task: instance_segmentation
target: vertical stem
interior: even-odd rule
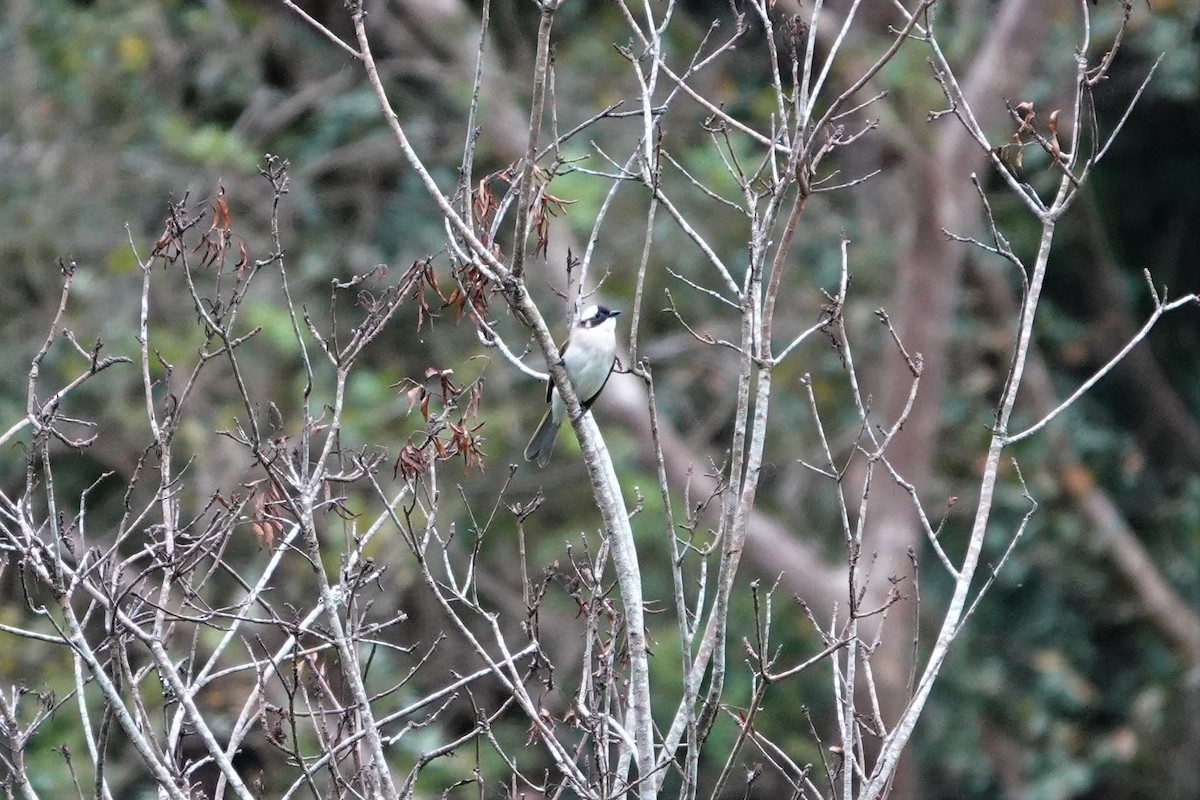
[[[320,590],[321,600],[342,664],[342,671],[353,696],[359,722],[367,740],[374,764],[366,771],[367,785],[377,798],[384,790],[389,798],[399,797],[386,760],[378,728],[371,712],[370,699],[362,679],[357,651],[348,637],[340,616],[339,605],[321,561],[320,546],[313,513],[313,499],[311,491],[306,491],[299,500],[302,514],[300,522],[304,532],[309,558],[314,567]]]
[[[529,128],[529,137],[523,166],[516,220],[511,271],[514,278],[521,280],[523,276],[527,246],[526,242],[530,203],[533,196],[533,180],[538,144],[544,111],[546,79],[550,57],[550,34],[557,2],[543,2],[539,27],[535,65],[533,94]]]
[[[769,359],[772,353],[771,340],[773,324],[773,314],[781,283],[781,279],[794,235],[810,194],[809,186],[804,165],[796,166],[798,193],[790,210],[781,241],[772,263],[767,293],[765,299],[762,324],[762,358]]]
[[[911,701],[883,744],[878,762],[861,794],[869,799],[880,793],[893,774],[900,756],[913,731],[953,641],[957,637],[974,575],[980,559],[994,495],[1002,450],[1007,442],[1007,427],[1015,402],[1032,340],[1034,318],[1044,280],[1056,220],[1055,211],[1069,195],[1070,178],[1063,178],[1054,206],[1043,217],[1042,236],[1021,318],[1021,325],[1010,376],[1001,399],[996,428],[990,441],[981,482],[979,500],[966,553],[937,639]]]

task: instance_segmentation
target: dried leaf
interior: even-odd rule
[[[218,192],[217,199],[212,203],[213,221],[210,229],[223,230],[227,230],[231,227],[231,223],[228,205],[224,198],[224,190],[222,186]]]
[[[248,266],[249,262],[246,246],[244,241],[239,243],[239,252],[240,258],[234,268],[237,275],[240,279],[242,277],[245,269]]]

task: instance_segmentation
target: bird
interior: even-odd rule
[[[560,351],[562,363],[584,411],[588,410],[603,390],[615,364],[616,356],[616,317],[622,312],[599,305],[593,305],[586,308]],[[565,404],[552,380],[548,382],[546,396],[549,407],[524,451],[526,461],[536,461],[539,467],[545,467],[550,461],[558,431],[568,412]]]

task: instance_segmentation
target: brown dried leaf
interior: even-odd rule
[[[408,413],[411,413],[412,409],[417,406],[424,394],[424,391],[423,387],[415,385],[405,391],[405,395],[408,401]]]
[[[240,279],[243,275],[246,267],[248,266],[249,262],[246,245],[244,241],[239,243],[239,252],[240,258],[234,268],[236,273]]]
[[[250,526],[257,539],[260,548],[268,552],[273,551],[275,540],[283,532],[283,526],[281,522],[270,515],[271,506],[283,499],[282,491],[274,481],[270,481],[266,491],[258,493],[254,502],[252,519]]]
[[[227,230],[231,227],[231,223],[228,205],[224,198],[224,190],[222,186],[218,192],[217,199],[212,203],[213,221],[210,229],[223,230]]]

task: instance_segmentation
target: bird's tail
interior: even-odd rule
[[[548,409],[524,451],[524,456],[527,461],[536,461],[539,467],[545,467],[550,461],[560,424],[554,421],[550,410]]]

